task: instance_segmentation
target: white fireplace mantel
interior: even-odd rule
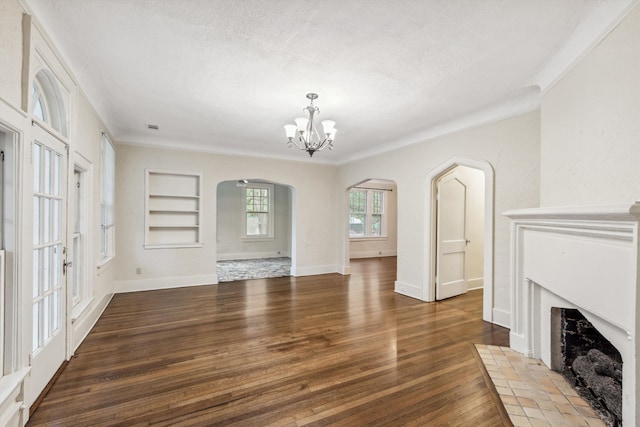
[[[638,225],[640,220],[640,202],[629,205],[564,208],[539,208],[510,211],[503,214],[511,219],[511,321],[510,344],[513,349],[531,357],[539,358],[550,367],[551,354],[550,307],[577,308],[620,352],[623,359],[623,424],[628,425],[640,425],[640,412],[636,410],[640,403],[637,377],[640,364],[640,353],[636,333],[638,322],[639,247]]]

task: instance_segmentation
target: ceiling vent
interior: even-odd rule
[[[159,130],[159,126],[157,125],[148,124],[148,126],[147,124],[148,129],[155,130]]]

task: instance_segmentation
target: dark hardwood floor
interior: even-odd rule
[[[352,261],[352,276],[334,274],[296,278],[288,277],[116,295],[97,324],[30,419],[28,426],[143,426],[191,426],[236,425],[242,426],[359,425],[499,426],[503,422],[474,356],[473,343],[508,345],[508,330],[481,321],[482,291],[476,291],[438,303],[427,303],[393,293],[393,283],[397,274],[395,257]]]

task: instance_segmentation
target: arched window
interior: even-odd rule
[[[31,92],[31,110],[33,117],[50,126],[64,136],[68,136],[67,117],[65,106],[58,82],[54,75],[46,69],[41,69],[35,76]]]

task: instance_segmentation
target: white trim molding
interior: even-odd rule
[[[287,257],[291,258],[291,253],[288,251],[268,251],[264,252],[249,252],[227,253],[217,253],[217,261],[238,260],[253,259],[276,258]]]
[[[291,275],[295,277],[326,274],[334,273],[345,274],[341,271],[345,271],[344,267],[336,265],[329,265],[307,266],[295,266],[292,261]]]
[[[352,251],[350,258],[354,259],[363,258],[369,258],[384,257],[397,256],[397,250],[369,250],[367,251]]]
[[[547,366],[551,365],[551,307],[578,309],[619,351],[623,360],[623,425],[640,425],[640,392],[637,381],[640,365],[640,346],[637,337],[637,328],[640,323],[638,286],[640,282],[639,241],[640,202],[628,205],[563,208],[544,208],[510,211],[505,213],[511,220],[511,321],[510,344],[512,348],[528,356],[541,359]]]
[[[5,426],[24,426],[28,419],[28,408],[24,402],[24,380],[30,373],[31,368],[27,367],[13,373],[0,377],[0,425]]]
[[[115,281],[115,293],[123,293],[141,291],[175,288],[206,285],[218,284],[218,278],[216,273],[208,274],[189,276],[171,277],[163,277],[135,280]]]
[[[399,281],[395,281],[394,291],[399,294],[418,299],[422,300],[423,290],[420,286],[418,286],[408,283]]]

